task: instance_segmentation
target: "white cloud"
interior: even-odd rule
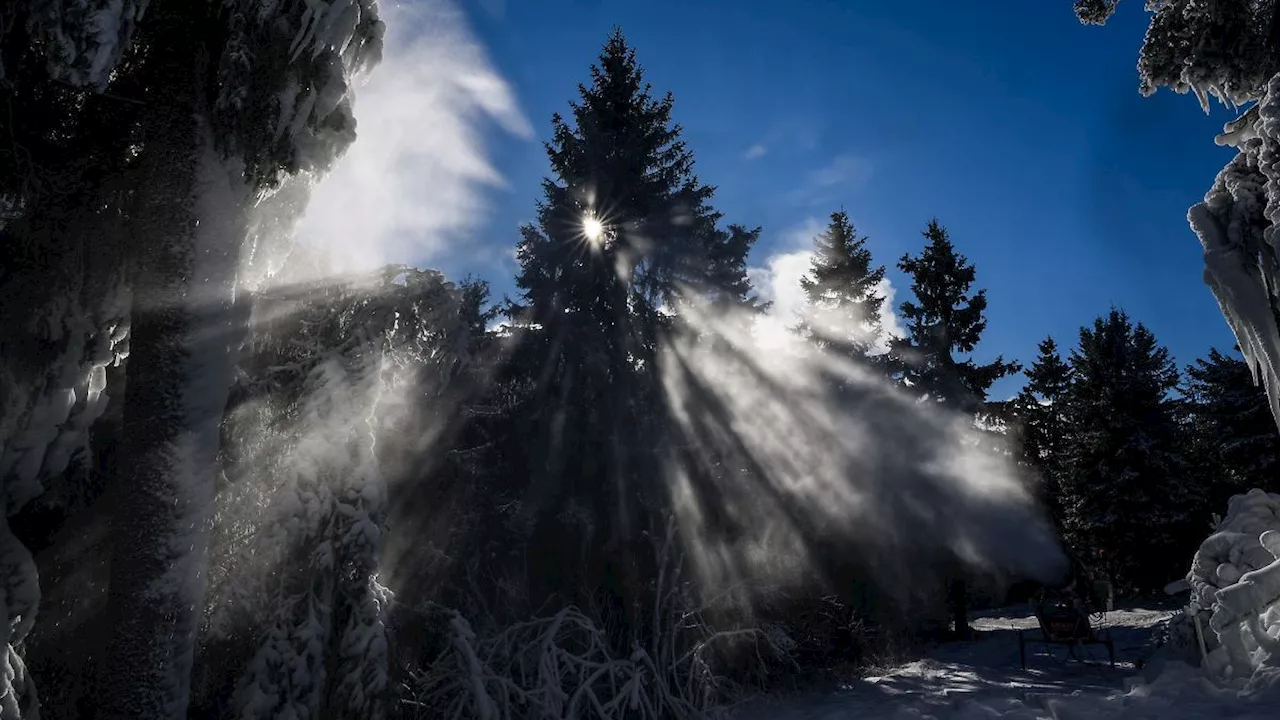
[[[810,218],[783,234],[777,251],[767,257],[762,265],[749,267],[747,272],[755,290],[762,300],[774,302],[768,313],[758,321],[755,331],[761,343],[771,348],[782,345],[786,334],[796,325],[805,306],[805,293],[800,284],[801,279],[808,276],[813,255],[811,248],[815,237],[826,229],[826,224],[816,218]],[[901,337],[906,334],[896,311],[896,289],[887,277],[876,287],[885,300],[882,310],[882,332],[875,346],[877,351],[887,351],[889,336]]]
[[[768,149],[764,144],[756,143],[747,149],[744,154],[744,159],[749,161],[760,158],[767,154]]]
[[[808,272],[812,256],[810,251],[795,250],[773,254],[767,258],[763,267],[748,267],[748,276],[761,299],[774,303],[768,312],[756,324],[756,335],[765,347],[776,347],[782,344],[786,335],[798,320],[798,312],[804,307],[804,293],[799,282]]]
[[[887,276],[877,286],[877,292],[884,298],[881,313],[882,332],[876,344],[877,350],[887,351],[889,337],[900,338],[905,337],[907,333],[897,312],[898,304],[896,300],[896,289]]]
[[[847,153],[836,156],[827,164],[809,172],[795,188],[786,194],[787,201],[793,204],[817,205],[832,202],[840,193],[858,189],[869,181],[873,173],[872,163],[865,158]]]
[[[356,88],[354,99],[358,139],[329,175],[318,184],[297,233],[300,241],[328,249],[338,270],[365,270],[389,262],[431,263],[444,249],[457,246],[485,217],[489,192],[504,184],[485,151],[484,130],[494,125],[522,138],[532,137],[532,128],[520,109],[510,85],[492,66],[483,48],[476,42],[457,8],[445,0],[426,0],[410,5],[383,5],[388,28],[383,61],[366,83]]]
[[[760,299],[774,303],[769,311],[756,322],[755,333],[761,345],[772,349],[782,346],[788,333],[798,320],[798,314],[804,305],[804,292],[800,285],[800,280],[807,275],[811,263],[813,238],[823,230],[823,224],[818,218],[809,218],[795,227],[784,232],[775,252],[767,257],[762,266],[749,267],[747,273]]]

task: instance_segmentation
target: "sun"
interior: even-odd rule
[[[582,231],[587,240],[594,244],[599,245],[602,241],[605,234],[605,227],[601,221],[593,215],[587,215],[583,217],[582,226]]]

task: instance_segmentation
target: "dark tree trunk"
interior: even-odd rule
[[[108,615],[113,631],[104,667],[104,716],[174,718],[175,705],[185,703],[187,689],[183,675],[189,667],[195,616],[202,608],[179,607],[181,587],[163,586],[167,575],[182,576],[180,565],[195,559],[174,554],[175,525],[191,518],[190,494],[177,476],[173,453],[189,422],[182,397],[188,353],[182,345],[192,326],[183,306],[183,279],[190,269],[194,216],[192,202],[197,130],[189,113],[161,113],[147,123],[149,134],[141,206],[132,226],[139,251],[133,278],[134,305],[123,417],[122,472],[109,490],[112,509],[112,555]]]
[[[156,3],[146,15],[145,77],[150,106],[143,120],[138,201],[129,223],[133,296],[131,348],[123,410],[122,471],[110,488],[112,555],[107,621],[112,629],[100,678],[100,718],[185,718],[197,630],[203,607],[204,574],[219,426],[228,386],[220,380],[230,362],[225,309],[220,302],[234,258],[234,247],[197,250],[197,185],[202,146],[199,110],[203,49],[197,41],[208,22],[205,3]]]

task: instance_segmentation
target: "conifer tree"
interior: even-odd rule
[[[1254,486],[1275,491],[1277,473],[1280,469],[1280,441],[1265,392],[1255,384],[1253,375],[1245,361],[1237,356],[1225,354],[1213,347],[1206,358],[1200,358],[1187,367],[1183,394],[1187,397],[1196,460],[1202,467],[1211,508],[1222,508],[1231,495],[1245,492]]]
[[[987,303],[984,289],[970,293],[976,271],[965,257],[956,252],[945,229],[934,218],[923,233],[928,243],[918,257],[903,256],[897,267],[912,278],[911,288],[915,299],[902,302],[900,312],[907,325],[908,337],[891,340],[892,369],[900,382],[934,402],[943,404],[965,415],[977,416],[987,398],[987,391],[996,380],[1019,371],[1021,367],[1000,357],[982,365],[972,359],[958,360],[956,353],[971,353],[976,347],[986,326],[985,313]],[[966,584],[960,576],[951,579],[951,605],[956,633],[963,638],[969,635]]]
[[[707,290],[715,307],[724,310],[746,310],[748,315],[765,311],[771,304],[762,301],[755,292],[747,273],[747,258],[751,249],[758,240],[762,230],[759,226],[752,229],[742,225],[733,224],[724,230],[717,230],[708,250]]]
[[[18,263],[37,277],[48,269],[28,265],[46,248],[57,249],[58,301],[93,305],[122,287],[133,306],[109,322],[130,334],[119,452],[124,459],[105,491],[113,508],[108,612],[111,638],[100,663],[101,717],[185,717],[194,647],[204,595],[204,565],[220,427],[245,318],[236,292],[250,206],[287,176],[299,170],[323,170],[355,139],[349,84],[352,74],[378,59],[384,29],[374,0],[313,4],[235,0],[213,3],[84,2],[27,2],[0,23],[0,104],[24,109],[21,120],[0,120],[0,134],[13,140],[0,157],[0,209],[18,204]],[[90,336],[81,321],[67,340],[72,346]],[[0,636],[0,647],[26,633],[21,626]],[[9,616],[35,617],[33,610],[10,608]],[[15,692],[0,679],[4,696]]]
[[[722,299],[749,303],[744,259],[756,231],[715,229],[720,216],[708,205],[715,189],[700,183],[693,171],[693,157],[672,120],[672,95],[655,98],[621,30],[614,30],[592,68],[590,85],[580,85],[571,120],[554,115],[552,140],[546,145],[553,176],[544,180],[537,222],[524,227],[518,249],[520,298],[506,310],[523,329],[514,367],[534,385],[520,449],[530,485],[523,508],[537,547],[528,554],[542,565],[529,568],[529,578],[545,586],[537,591],[571,597],[587,588],[604,587],[616,600],[637,595],[643,584],[636,553],[627,551],[661,498],[655,448],[663,415],[656,365],[656,346],[682,291],[705,292],[720,283]]]
[[[1075,374],[1070,393],[1073,433],[1063,482],[1066,536],[1075,549],[1116,582],[1143,589],[1159,588],[1183,572],[1183,558],[1193,551],[1202,527],[1195,524],[1199,495],[1184,454],[1185,433],[1179,422],[1177,403],[1169,396],[1178,383],[1178,373],[1168,352],[1145,326],[1133,323],[1123,311],[1115,309],[1080,331],[1079,345],[1070,358]]]
[[[1052,337],[1046,337],[1038,346],[1039,353],[1033,364],[1025,372],[1027,383],[1015,400],[1015,412],[1017,416],[1023,459],[1039,476],[1042,496],[1054,518],[1061,519],[1060,492],[1059,484],[1064,465],[1070,419],[1069,411],[1066,405],[1073,377],[1072,369],[1062,358]]]
[[[846,212],[842,210],[831,213],[828,228],[816,238],[809,276],[800,280],[809,306],[803,325],[818,344],[850,357],[863,358],[872,350],[882,330],[881,312],[884,301],[878,287],[885,277],[885,266],[874,266],[866,236],[859,237]]]
[[[923,233],[928,243],[919,256],[904,255],[897,267],[912,278],[911,288],[915,299],[902,302],[900,312],[907,325],[908,336],[891,342],[891,351],[903,366],[898,374],[901,381],[936,402],[940,402],[967,414],[975,413],[986,399],[988,390],[994,382],[1021,369],[1018,363],[1005,361],[1002,356],[982,365],[971,358],[960,361],[956,356],[973,352],[986,326],[985,312],[987,305],[985,290],[970,291],[975,279],[975,267],[962,255],[957,253],[945,229],[934,218]]]

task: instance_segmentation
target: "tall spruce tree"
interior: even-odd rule
[[[553,176],[545,180],[536,223],[523,227],[518,252],[520,297],[507,311],[523,329],[515,370],[532,380],[533,396],[524,425],[522,454],[530,488],[524,508],[535,546],[529,553],[544,564],[529,569],[537,591],[571,597],[585,589],[603,588],[617,603],[640,592],[646,575],[637,566],[645,551],[629,552],[664,492],[657,478],[656,440],[662,415],[656,356],[657,342],[683,289],[704,292],[719,283],[723,298],[748,302],[744,260],[756,231],[717,231],[719,216],[708,204],[714,192],[693,174],[693,158],[672,118],[672,95],[656,99],[620,29],[613,32],[591,69],[592,84],[579,87],[580,101],[571,104],[572,122],[553,116],[553,139],[546,145]]]
[[[1256,385],[1251,370],[1242,358],[1223,353],[1213,347],[1205,358],[1200,358],[1186,368],[1183,393],[1186,398],[1196,460],[1201,467],[1211,508],[1223,508],[1230,496],[1257,487],[1275,491],[1277,473],[1280,469],[1280,440],[1265,391]]]
[[[1040,481],[1039,493],[1055,519],[1061,520],[1061,496],[1060,484],[1066,456],[1070,417],[1067,401],[1073,378],[1072,369],[1063,359],[1052,337],[1047,337],[1038,344],[1038,357],[1026,371],[1027,383],[1015,399],[1015,409],[1024,462],[1035,472]]]
[[[918,257],[903,256],[897,267],[912,278],[911,288],[915,299],[901,303],[900,312],[907,324],[908,336],[890,342],[894,373],[900,382],[934,402],[941,403],[965,415],[976,416],[986,402],[988,389],[996,380],[1019,371],[1021,367],[1000,357],[981,365],[971,358],[958,360],[956,353],[971,353],[976,347],[986,326],[985,313],[987,303],[984,289],[970,293],[976,271],[965,257],[956,252],[945,229],[934,218],[922,234],[929,242]],[[967,590],[963,576],[953,576],[951,580],[951,605],[955,630],[960,637],[968,637]]]
[[[1005,361],[1002,356],[982,365],[971,358],[960,360],[955,356],[974,352],[986,327],[985,311],[987,306],[985,290],[970,291],[975,279],[975,267],[962,255],[957,253],[945,229],[934,218],[923,233],[928,242],[919,256],[904,255],[897,266],[912,278],[911,289],[915,299],[901,303],[900,312],[907,325],[908,336],[891,342],[891,351],[901,363],[898,379],[929,398],[967,414],[975,413],[986,400],[988,391],[993,383],[1022,369],[1018,363]]]
[[[845,210],[831,213],[828,228],[815,239],[809,277],[802,278],[801,283],[809,308],[803,326],[818,344],[850,357],[863,358],[871,351],[882,331],[881,315],[884,298],[878,287],[885,277],[885,266],[875,266],[865,236],[859,237]]]
[[[1066,536],[1075,551],[1116,582],[1132,588],[1157,589],[1184,572],[1183,559],[1193,551],[1202,528],[1197,524],[1198,493],[1184,453],[1185,434],[1178,417],[1177,401],[1170,397],[1180,378],[1168,352],[1145,326],[1133,323],[1123,311],[1114,308],[1107,316],[1097,318],[1091,327],[1081,328],[1078,347],[1070,356],[1075,375],[1069,395],[1073,429],[1067,467],[1063,479]]]

